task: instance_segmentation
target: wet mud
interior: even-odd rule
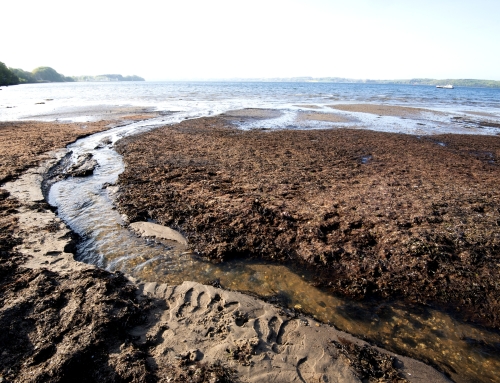
[[[0,140],[2,144],[0,147],[0,184],[15,178],[25,170],[38,164],[39,161],[48,158],[44,153],[63,147],[67,144],[79,138],[87,136],[100,131],[106,130],[110,122],[108,121],[100,121],[91,123],[79,124],[35,122],[30,121],[28,122],[0,122]]]
[[[337,105],[330,105],[330,108],[343,111],[376,114],[382,116],[405,117],[417,117],[424,113],[442,114],[439,112],[421,108],[406,107],[400,106],[389,105],[369,104],[339,104]]]
[[[430,380],[443,383],[449,381],[441,374],[420,362],[401,356],[393,356],[349,335],[285,309],[280,309],[248,296],[190,282],[177,286],[135,283],[119,272],[113,273],[73,260],[70,253],[71,234],[43,199],[40,187],[44,172],[65,153],[46,153],[37,145],[49,136],[48,149],[63,146],[80,135],[79,128],[72,125],[55,133],[60,125],[26,123],[35,139],[26,144],[3,147],[2,156],[14,159],[25,158],[27,163],[12,161],[2,164],[4,179],[17,180],[3,186],[12,192],[0,189],[0,345],[0,382],[164,382],[212,382],[265,381],[288,382],[294,380],[337,380],[356,383],[362,377],[371,381],[385,381],[381,377],[407,381]],[[7,142],[15,142],[19,133],[27,130],[8,129],[16,125],[4,124],[0,131]],[[308,341],[293,342],[292,336]],[[347,341],[350,345],[349,354],[344,350]],[[52,246],[61,250],[51,252]]]
[[[109,272],[73,261],[75,267],[53,271],[52,263],[59,265],[57,254],[47,253],[45,257],[54,259],[41,268],[27,267],[30,257],[18,251],[18,246],[33,247],[33,236],[48,233],[57,234],[60,229],[60,223],[32,222],[37,232],[22,233],[18,217],[19,211],[33,212],[37,215],[51,212],[50,206],[41,199],[24,205],[5,190],[0,188],[0,328],[0,382],[60,382],[64,381],[135,382],[155,382],[161,380],[160,376],[178,381],[187,376],[197,373],[193,381],[202,382],[233,376],[232,372],[221,364],[191,363],[164,365],[159,368],[151,365],[147,348],[138,346],[128,331],[134,326],[144,324],[152,308],[156,306],[156,302],[145,298],[139,299],[138,290],[123,274]],[[0,123],[0,135],[2,142],[0,149],[1,162],[0,169],[1,183],[21,177],[26,170],[51,157],[47,152],[62,147],[82,136],[106,129],[109,122],[101,122],[82,128],[80,124],[62,124],[31,122],[15,122],[11,123]]]
[[[314,270],[317,284],[331,292],[356,299],[394,299],[446,308],[462,319],[497,329],[500,324],[498,270],[500,262],[500,192],[498,188],[500,137],[461,135],[417,136],[347,129],[303,131],[243,131],[234,129],[227,117],[190,120],[120,141],[117,146],[126,163],[126,169],[119,179],[121,192],[117,202],[120,211],[126,214],[131,222],[149,220],[172,227],[185,235],[196,253],[217,262],[235,258],[253,258],[294,263]]]

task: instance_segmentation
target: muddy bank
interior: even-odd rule
[[[1,335],[0,380],[4,382],[87,381],[112,382],[197,382],[278,381],[309,380],[350,382],[369,381],[448,381],[443,375],[417,361],[391,354],[329,327],[321,325],[290,310],[281,309],[248,296],[190,282],[177,286],[151,284],[137,285],[119,273],[111,273],[73,260],[71,252],[71,234],[43,200],[40,185],[43,173],[64,153],[41,153],[29,159],[28,165],[11,162],[6,169],[7,178],[18,179],[5,186],[13,195],[3,189],[0,193],[0,316]],[[61,134],[52,136],[51,146],[62,146],[79,136],[78,129],[73,136],[62,129]],[[36,146],[14,145],[3,153],[13,158],[21,157],[26,149],[36,152]],[[48,124],[37,126],[39,134],[48,136],[57,126]],[[5,129],[1,132],[13,142],[20,131]],[[47,158],[53,158],[39,167],[25,168]]]
[[[499,137],[451,135],[422,137],[367,131],[340,130],[292,131],[240,131],[232,128],[225,117],[192,120],[120,141],[118,148],[128,166],[120,177],[121,195],[118,201],[119,209],[135,221],[151,219],[181,231],[199,254],[217,261],[238,257],[252,257],[300,263],[317,270],[318,283],[337,293],[357,299],[366,298],[401,299],[449,308],[462,318],[499,329],[499,285],[496,279],[500,254]]]
[[[356,119],[346,117],[346,116],[338,114],[330,113],[306,112],[302,112],[298,114],[297,119],[300,121],[311,121],[309,120],[315,121],[332,122],[339,123],[352,122]]]
[[[330,108],[343,111],[351,112],[355,112],[375,114],[382,116],[405,117],[417,117],[423,113],[443,114],[442,113],[431,110],[420,108],[406,107],[390,105],[364,104],[340,104],[336,105],[331,105]]]
[[[63,124],[43,122],[24,121],[22,122],[0,122],[0,140],[2,144],[0,147],[0,184],[17,177],[22,171],[34,166],[44,159],[48,159],[47,153],[53,150],[61,148],[81,137],[84,137],[94,133],[108,129],[107,127],[111,122],[107,121],[79,124],[74,123],[68,124]]]
[[[1,342],[0,377],[5,382],[68,381],[148,381],[148,371],[142,351],[126,344],[130,341],[124,330],[134,323],[143,322],[143,310],[147,309],[148,302],[135,303],[135,291],[121,274],[110,274],[87,265],[71,266],[77,262],[61,262],[61,251],[52,253],[46,248],[36,249],[37,244],[52,247],[46,236],[51,234],[59,242],[69,243],[69,238],[64,238],[68,231],[53,214],[41,196],[40,185],[26,185],[22,197],[34,192],[36,197],[23,200],[15,199],[2,189],[0,195],[0,310]],[[31,122],[0,123],[0,133],[3,144],[1,150],[1,180],[20,178],[25,170],[52,157],[47,151],[62,147],[81,136],[104,130],[107,123],[97,123],[83,128],[78,124],[62,124]],[[21,249],[34,251],[49,260],[37,268],[25,267],[34,260]],[[29,232],[21,230],[24,222],[32,225]],[[122,344],[126,351],[119,350]]]

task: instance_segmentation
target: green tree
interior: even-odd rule
[[[35,68],[32,72],[34,78],[39,82],[64,82],[65,80],[64,76],[60,74],[52,68],[48,67],[37,67],[39,68]]]
[[[3,62],[0,62],[0,86],[13,85],[19,84],[19,78],[10,70],[9,70]]]
[[[15,68],[9,68],[11,72],[12,72],[18,77],[21,84],[26,83],[36,83],[37,81],[31,72],[25,71],[21,69]]]

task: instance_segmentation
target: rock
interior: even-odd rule
[[[130,224],[130,228],[135,231],[139,234],[144,237],[155,237],[161,239],[170,240],[178,242],[184,245],[188,244],[187,240],[178,232],[168,227],[148,222],[135,222]]]
[[[110,146],[112,143],[112,141],[110,137],[104,137],[94,149],[101,149],[105,147]]]
[[[87,176],[93,174],[95,169],[98,164],[91,153],[86,153],[78,156],[77,160],[74,164],[70,166],[66,173],[67,176],[80,177]]]

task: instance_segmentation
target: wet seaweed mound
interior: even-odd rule
[[[126,160],[126,171],[120,176],[121,196],[118,201],[119,209],[133,221],[150,219],[183,231],[196,252],[217,262],[237,257],[251,257],[302,264],[315,269],[320,283],[339,293],[356,298],[401,298],[415,302],[436,303],[458,310],[464,318],[499,328],[500,322],[499,297],[500,286],[495,278],[500,260],[500,166],[500,137],[467,135],[417,136],[349,129],[285,131],[243,131],[232,128],[223,118],[205,118],[188,121],[122,140],[117,147]]]

